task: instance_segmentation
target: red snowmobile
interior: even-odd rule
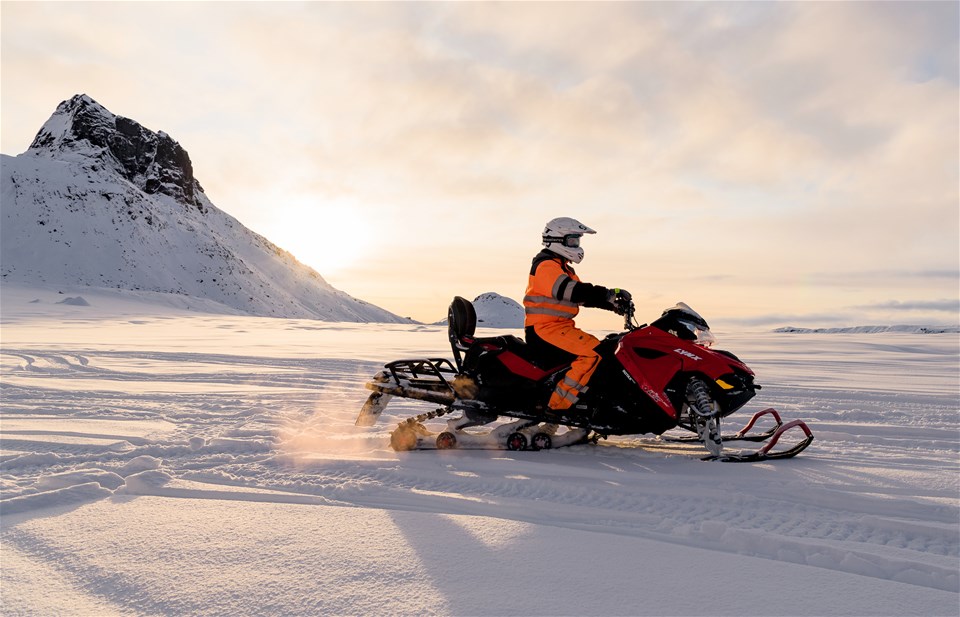
[[[545,402],[570,364],[549,366],[516,336],[475,337],[476,314],[470,301],[456,296],[448,310],[448,334],[455,362],[442,358],[399,360],[387,364],[366,386],[372,391],[355,424],[372,427],[392,397],[396,396],[437,404],[440,408],[402,421],[390,436],[394,450],[471,448],[478,449],[540,450],[590,442],[613,435],[646,434],[660,435],[679,426],[695,435],[660,438],[667,441],[701,442],[710,453],[704,460],[743,462],[795,457],[814,440],[810,429],[800,419],[784,424],[774,408],[757,412],[742,430],[733,435],[721,435],[720,421],[746,404],[760,388],[751,369],[731,353],[709,348],[715,340],[706,321],[686,304],[678,303],[650,325],[636,325],[632,303],[626,308],[624,331],[608,335],[596,348],[602,359],[587,388],[574,408],[560,412],[548,409]],[[732,441],[766,442],[759,450],[748,453],[723,453],[723,444]],[[452,412],[461,412],[440,433],[430,432],[423,423]],[[788,449],[773,450],[785,431],[797,428],[805,437]],[[769,415],[775,424],[764,432],[749,433],[758,420]],[[496,422],[502,416],[513,420],[484,431],[476,428]]]

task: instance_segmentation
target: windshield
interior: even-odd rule
[[[715,337],[707,326],[682,319],[679,319],[679,323],[687,328],[693,334],[695,343],[705,347],[711,347],[716,341]]]
[[[655,320],[652,325],[676,336],[684,340],[691,341],[701,346],[708,347],[712,346],[716,341],[706,321],[686,303],[679,302],[674,306],[665,310],[659,319]]]

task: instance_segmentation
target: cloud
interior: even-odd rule
[[[960,270],[952,269],[918,269],[914,270],[894,269],[886,270],[865,270],[859,271],[839,270],[815,272],[811,276],[824,284],[833,285],[856,285],[887,284],[894,280],[899,284],[913,281],[932,282],[944,282],[955,286],[960,279]]]
[[[960,314],[960,300],[956,299],[951,300],[947,299],[931,301],[916,300],[912,301],[891,301],[861,306],[855,308],[869,309],[873,310],[877,309],[899,311],[930,311],[950,313],[954,315]]]

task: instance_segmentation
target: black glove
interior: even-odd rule
[[[608,290],[608,301],[611,306],[613,311],[619,315],[625,315],[629,312],[633,305],[632,300],[632,295],[627,290],[616,288]]]

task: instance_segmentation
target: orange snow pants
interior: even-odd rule
[[[598,338],[577,328],[572,321],[535,325],[535,332],[543,340],[554,346],[577,356],[564,376],[557,384],[548,404],[551,409],[558,410],[568,409],[577,402],[580,396],[586,389],[588,383],[599,363],[600,357],[595,348],[600,342]]]

